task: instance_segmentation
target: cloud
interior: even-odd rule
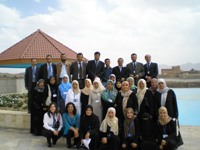
[[[122,56],[127,64],[130,60],[130,54],[134,52],[138,53],[138,61],[144,62],[144,55],[148,53],[152,55],[153,60],[161,64],[166,64],[173,65],[182,64],[188,62],[199,62],[199,58],[196,54],[200,46],[199,42],[200,30],[198,30],[200,22],[200,7],[196,0],[188,1],[183,0],[173,1],[169,0],[161,3],[160,1],[156,0],[149,1],[145,0],[123,0],[83,0],[59,0],[59,8],[48,7],[48,13],[42,14],[37,13],[27,17],[22,17],[20,10],[9,8],[3,5],[0,5],[0,9],[3,15],[12,17],[9,19],[5,17],[1,20],[0,30],[1,31],[0,40],[3,41],[10,40],[7,42],[0,43],[1,48],[5,49],[21,39],[35,31],[39,28],[51,36],[77,52],[82,51],[85,56],[89,59],[93,59],[93,53],[96,51],[100,51],[102,60],[110,56],[113,65],[116,65],[117,58]]]

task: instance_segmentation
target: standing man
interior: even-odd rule
[[[112,68],[110,67],[110,63],[111,63],[109,58],[106,58],[104,62],[105,64],[103,77],[102,81],[104,86],[105,87],[107,83],[107,81],[109,78],[109,77],[112,73]]]
[[[36,66],[37,62],[36,58],[32,58],[31,61],[31,66],[26,68],[25,73],[25,79],[24,77],[25,83],[25,87],[28,91],[28,113],[31,113],[31,106],[33,94],[33,89],[35,88],[36,84],[39,79],[39,67]]]
[[[146,64],[144,65],[145,75],[146,76],[144,76],[147,83],[147,84],[148,89],[151,85],[151,79],[156,78],[157,78],[158,74],[158,67],[157,63],[155,63],[151,62],[151,55],[147,54],[148,55],[145,55]]]
[[[67,60],[67,57],[65,53],[62,53],[60,57],[61,61],[62,62],[60,62],[56,65],[57,67],[57,82],[59,85],[62,81],[63,76],[67,74],[69,78],[68,81],[71,82],[70,67],[70,63],[69,63],[65,60]]]
[[[134,78],[135,83],[134,83],[137,87],[138,80],[142,78],[143,78],[145,73],[144,72],[144,67],[142,63],[136,61],[137,59],[137,55],[138,54],[135,53],[131,54],[131,60],[133,61],[128,64],[127,63],[127,67],[129,71],[129,76]]]
[[[95,52],[94,54],[94,58],[96,59],[92,60],[91,59],[88,63],[87,68],[88,79],[89,77],[93,83],[95,77],[98,77],[102,80],[104,72],[104,63],[98,59],[100,59],[100,52]]]
[[[41,65],[39,73],[39,79],[44,79],[45,83],[45,84],[49,84],[50,77],[53,76],[56,78],[57,68],[56,70],[56,66],[53,62],[52,64],[52,57],[49,53],[46,57],[46,59],[47,63],[46,63],[42,65]]]
[[[116,77],[116,81],[117,80],[125,81],[126,79],[129,75],[129,73],[127,67],[123,67],[123,61],[124,63],[123,58],[118,58],[118,66],[114,67],[112,71],[112,75],[113,73]]]
[[[87,75],[86,72],[87,63],[85,62],[83,62],[83,55],[82,53],[78,53],[77,56],[77,61],[76,61],[72,63],[70,68],[70,72],[72,76],[72,81],[75,80],[76,80],[80,83],[79,84],[80,89],[83,89],[85,85],[84,80],[85,82],[86,76]]]

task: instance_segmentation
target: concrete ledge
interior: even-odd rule
[[[16,128],[21,129],[30,129],[30,114],[29,114],[26,112],[14,111],[4,110],[0,110],[0,127]]]

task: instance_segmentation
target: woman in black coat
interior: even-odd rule
[[[156,129],[157,129],[157,135],[158,145],[158,149],[163,150],[176,150],[178,146],[178,139],[176,133],[176,121],[169,116],[168,117],[168,113],[166,107],[161,107],[159,110],[159,114],[158,125]]]
[[[178,109],[176,96],[173,90],[167,87],[166,83],[164,79],[158,79],[158,89],[156,93],[155,91],[154,98],[155,101],[154,106],[155,110],[156,118],[158,117],[158,111],[161,106],[163,106],[167,108],[169,116],[173,118],[179,119],[178,118]]]
[[[144,113],[148,113],[149,115],[153,117],[154,113],[153,104],[153,95],[151,91],[147,89],[146,81],[144,79],[140,79],[138,82],[138,87],[136,95],[137,96],[138,104],[138,113],[139,111],[138,115],[139,119],[141,119]]]
[[[97,117],[94,113],[93,115],[93,107],[91,105],[87,105],[85,109],[85,113],[81,119],[80,126],[80,134],[81,142],[83,145],[83,140],[86,139],[91,139],[91,141],[89,145],[90,150],[98,149],[99,145],[99,134],[100,122],[98,116]]]
[[[41,79],[37,82],[37,84],[33,92],[33,100],[31,106],[31,123],[30,132],[35,135],[41,135],[41,134],[43,127],[43,118],[45,111],[43,110],[44,108],[45,103],[46,99],[46,97],[44,87],[44,81],[45,80]]]

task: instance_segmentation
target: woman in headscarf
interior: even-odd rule
[[[133,91],[130,90],[129,83],[127,81],[123,81],[122,84],[122,88],[120,92],[118,92],[115,103],[115,105],[117,112],[117,116],[119,120],[119,124],[120,130],[121,131],[123,130],[123,123],[125,118],[125,114],[126,108],[131,107],[134,111],[135,114],[137,114],[138,108],[138,103],[136,95]],[[121,132],[120,134],[120,136],[122,136]]]
[[[176,150],[178,145],[177,146],[178,140],[176,134],[176,121],[169,116],[168,113],[167,108],[165,107],[160,107],[159,110],[158,125],[157,130],[158,130],[157,134],[158,144],[158,148],[162,150]]]
[[[128,81],[130,86],[130,90],[134,91],[135,93],[137,89],[137,87],[134,83],[134,78],[133,77],[129,77],[125,80]]]
[[[66,138],[67,143],[67,147],[70,148],[72,147],[71,140],[71,138],[75,137],[74,138],[74,146],[76,146],[78,148],[80,144],[79,143],[80,137],[79,137],[80,121],[80,117],[77,113],[75,105],[71,102],[67,103],[65,112],[62,117],[63,120],[64,134],[63,134]]]
[[[65,105],[68,105],[66,104],[70,102],[74,103],[75,106],[77,110],[77,114],[79,114],[80,116],[81,112],[81,104],[80,99],[81,91],[79,87],[79,82],[77,80],[73,80],[72,83],[72,88],[68,90],[70,91],[67,92],[66,100],[65,101]]]
[[[131,150],[137,150],[139,145],[138,146],[140,133],[139,122],[136,116],[134,116],[134,112],[132,108],[127,108],[126,111],[125,119],[124,124],[124,129],[122,141],[122,149]]]
[[[48,108],[51,103],[53,102],[57,104],[57,97],[58,87],[56,83],[56,80],[54,76],[51,76],[49,80],[50,80],[49,83],[50,84],[47,84],[46,88],[45,92],[46,90],[46,96],[47,98],[46,99],[45,106]]]
[[[69,83],[69,78],[67,74],[66,73],[63,77],[62,82],[59,86],[59,95],[57,103],[57,106],[60,113],[63,114],[65,111],[65,102],[67,93],[69,89],[71,89],[72,86],[70,82]]]
[[[107,110],[107,113],[105,118],[102,122],[100,127],[101,135],[101,143],[102,141],[101,149],[112,150],[117,150],[119,149],[120,141],[119,137],[118,136],[119,131],[118,122],[118,118],[116,116],[116,112],[115,108],[111,107]]]
[[[47,143],[48,145],[46,146],[50,147],[52,146],[52,142],[53,140],[53,145],[56,145],[57,140],[63,135],[63,125],[62,118],[61,114],[57,112],[56,103],[54,103],[54,102],[50,104],[48,112],[47,111],[44,115],[43,122],[43,126],[44,128],[42,132],[43,136],[45,136],[47,139]]]
[[[109,79],[110,80],[112,80],[115,85],[116,82],[116,76],[114,74],[110,74]]]
[[[81,117],[80,128],[80,134],[81,142],[83,145],[83,140],[86,139],[91,139],[91,141],[89,145],[90,150],[93,150],[98,149],[99,145],[99,134],[100,122],[98,116],[96,116],[93,112],[93,107],[91,105],[87,105],[85,108],[84,114],[82,118]]]
[[[93,87],[92,83],[90,79],[85,79],[85,86],[81,91],[81,98],[80,96],[81,104],[81,115],[82,117],[85,113],[85,108],[88,104],[89,96],[90,92]]]
[[[122,82],[119,78],[116,82],[115,87],[115,89],[119,92],[121,90],[122,84]]]
[[[141,119],[144,113],[148,113],[149,115],[153,117],[154,113],[153,104],[153,95],[151,91],[147,89],[146,81],[144,79],[140,79],[138,82],[137,88],[138,87],[136,95],[137,96],[138,104],[138,115],[139,119]]]
[[[151,81],[151,87],[150,85],[149,89],[153,94],[154,96],[154,94],[157,90],[158,88],[158,84],[157,83],[158,79],[154,78],[152,78]]]
[[[40,79],[37,83],[35,88],[33,92],[33,98],[31,110],[31,123],[30,132],[34,134],[35,135],[41,135],[41,133],[43,126],[43,119],[44,113],[45,113],[43,109],[45,108],[43,107],[46,100],[45,92],[44,87],[44,80],[42,79]]]
[[[107,109],[110,107],[114,107],[115,101],[117,94],[117,92],[114,88],[114,82],[111,80],[109,80],[107,81],[106,90],[103,91],[101,95],[101,99],[103,110],[103,114],[102,118],[105,118],[106,112],[107,114]]]
[[[155,103],[155,108],[156,116],[158,116],[158,110],[161,106],[165,106],[167,108],[169,116],[173,118],[177,118],[178,120],[178,108],[177,103],[176,96],[173,90],[167,87],[166,83],[164,79],[158,79],[158,88],[157,93],[156,91],[154,95]]]
[[[102,109],[101,98],[101,94],[105,89],[101,82],[100,78],[96,77],[93,82],[93,88],[92,88],[90,93],[89,95],[89,99],[88,104],[93,106],[94,114],[96,114],[99,118],[101,122],[102,119]]]

